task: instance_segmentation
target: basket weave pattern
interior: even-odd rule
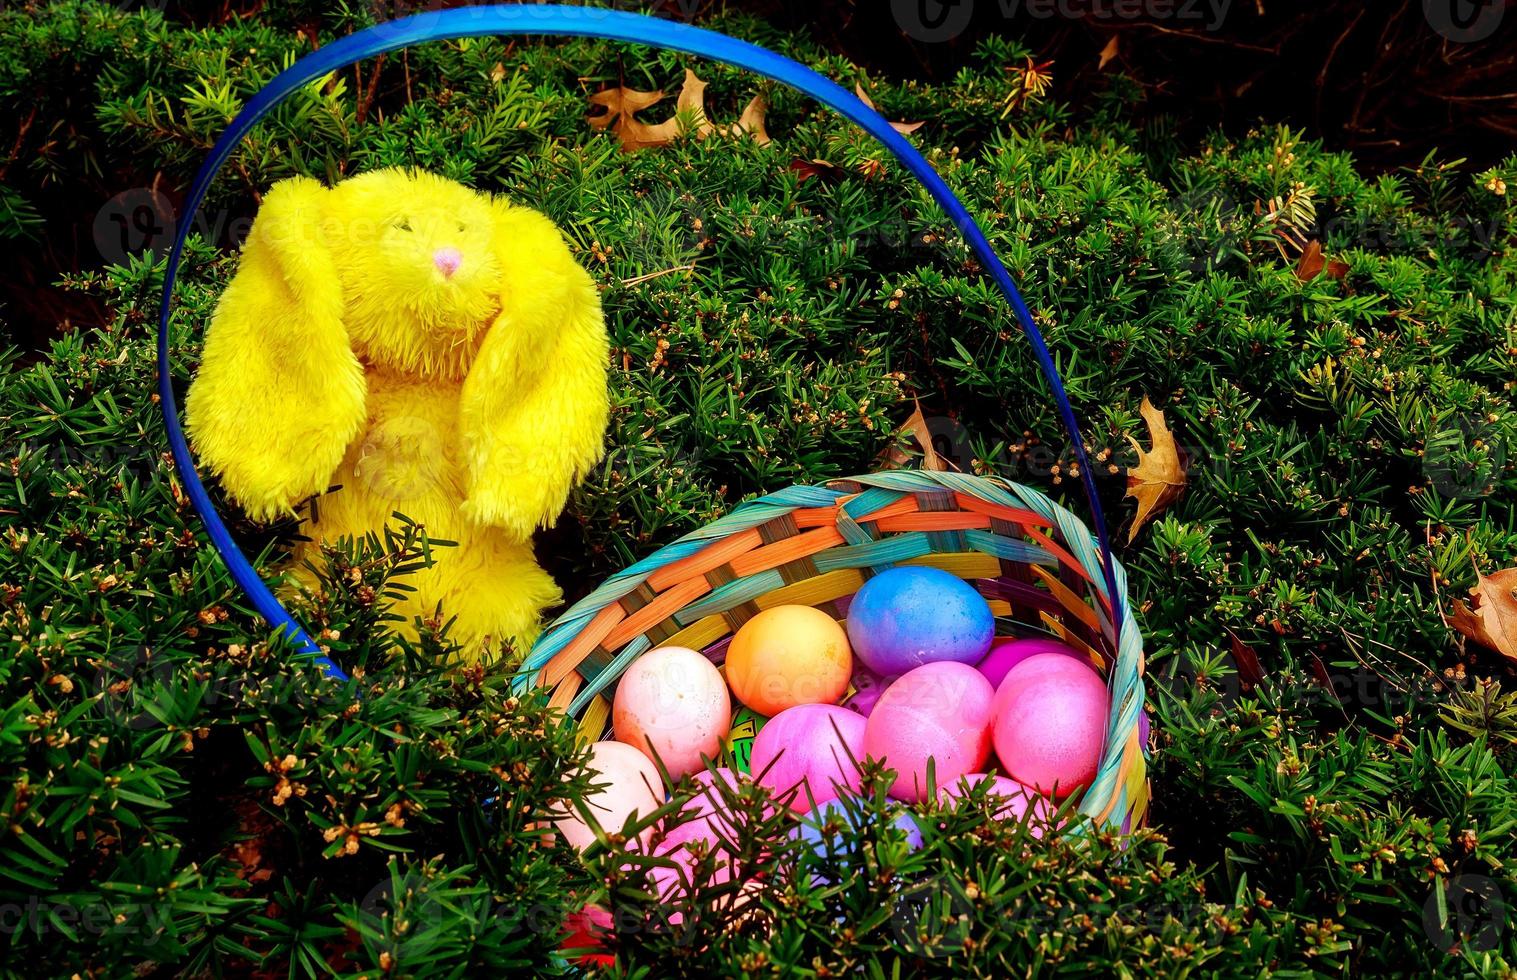
[[[999,635],[1053,636],[1084,652],[1104,674],[1112,699],[1102,763],[1079,808],[1099,826],[1124,832],[1141,823],[1150,796],[1138,723],[1144,697],[1142,639],[1125,600],[1122,621],[1114,628],[1099,548],[1092,533],[1074,515],[1036,490],[1009,482],[957,473],[900,470],[850,478],[822,486],[795,486],[746,503],[613,576],[547,627],[525,660],[519,686],[538,684],[551,689],[551,704],[578,718],[582,733],[589,741],[607,737],[613,683],[638,656],[661,645],[679,645],[703,651],[720,667],[733,632],[765,608],[786,604],[813,605],[842,620],[852,597],[870,575],[896,565],[932,565],[970,581],[992,605]],[[1117,587],[1125,593],[1125,572],[1116,566]]]

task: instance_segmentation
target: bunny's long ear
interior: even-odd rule
[[[558,230],[544,215],[497,201],[494,247],[502,269],[502,311],[489,329],[462,388],[459,419],[464,451],[466,494],[464,513],[479,523],[497,526],[523,540],[558,516],[575,481],[601,458],[609,408],[607,388],[607,339],[597,289],[588,274],[575,263]]]
[[[264,520],[290,511],[296,502],[325,489],[365,418],[366,383],[342,321],[343,297],[329,246],[323,236],[323,208],[329,191],[317,181],[303,177],[280,181],[267,192],[244,246],[239,269],[219,301],[207,332],[200,369],[185,400],[187,430],[202,460],[250,516]]]

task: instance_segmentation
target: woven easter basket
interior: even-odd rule
[[[587,742],[609,737],[610,704],[618,677],[641,655],[660,646],[679,645],[702,651],[720,667],[732,635],[759,611],[783,604],[811,605],[842,621],[852,597],[870,576],[896,565],[934,565],[970,582],[990,602],[1000,636],[1052,636],[1083,652],[1106,680],[1112,701],[1102,761],[1078,808],[1096,826],[1125,833],[1142,822],[1150,795],[1139,722],[1143,699],[1141,637],[1125,600],[1121,624],[1113,624],[1097,540],[1073,514],[1036,490],[1014,483],[957,473],[901,470],[856,477],[822,486],[795,486],[748,502],[615,575],[549,625],[525,658],[520,684],[548,687],[551,705],[575,717]],[[1125,574],[1116,566],[1117,587],[1125,589]]]
[[[517,684],[548,686],[552,703],[576,717],[587,740],[605,736],[615,682],[637,657],[657,646],[675,644],[702,650],[720,666],[732,633],[765,607],[807,603],[842,619],[852,596],[869,576],[897,564],[933,564],[972,582],[991,603],[1002,636],[1054,636],[1085,652],[1107,681],[1111,708],[1101,764],[1079,807],[1093,826],[1126,831],[1143,820],[1149,793],[1139,727],[1143,698],[1141,638],[1127,605],[1123,570],[1076,517],[1035,490],[1007,482],[952,473],[893,471],[839,481],[824,487],[797,486],[745,503],[728,515],[686,536],[614,576],[550,625],[529,653]],[[182,204],[185,214],[197,213],[218,173],[244,137],[286,98],[338,69],[421,42],[483,36],[554,35],[603,38],[686,52],[733,65],[785,84],[829,107],[873,137],[939,204],[1009,304],[1047,382],[1076,456],[1097,528],[1101,526],[1100,505],[1072,405],[1032,314],[976,221],[925,157],[874,108],[815,71],[763,48],[690,25],[613,10],[546,4],[501,4],[422,12],[333,40],[284,69],[247,103],[213,145]],[[184,489],[228,570],[257,610],[289,638],[300,656],[339,681],[350,679],[275,596],[235,541],[199,477],[177,413],[170,326],[175,280],[194,221],[179,222],[167,259],[157,325],[159,399],[169,445]]]

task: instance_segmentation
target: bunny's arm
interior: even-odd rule
[[[529,210],[499,205],[501,228],[496,240],[503,271],[503,308],[482,344],[461,392],[460,413],[466,480],[465,515],[479,523],[502,527],[515,538],[526,539],[537,528],[551,523],[563,509],[572,485],[601,458],[609,410],[607,387],[608,344],[597,289],[588,274],[575,263],[556,228],[545,218]]]
[[[357,435],[365,418],[366,385],[362,367],[351,349],[342,320],[343,296],[327,250],[316,231],[325,187],[306,177],[276,183],[266,196],[243,250],[239,270],[219,300],[207,332],[200,368],[186,398],[187,429],[201,459],[251,517],[267,520],[289,512],[300,499],[325,490],[347,447]]]

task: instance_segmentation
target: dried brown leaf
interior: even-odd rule
[[[825,160],[819,159],[806,160],[798,158],[791,160],[786,169],[797,172],[800,184],[814,177],[823,179],[826,183],[836,183],[842,180],[846,173],[843,169]]]
[[[903,135],[912,133],[924,126],[926,121],[906,122],[890,121],[891,127]],[[857,95],[864,104],[870,108],[878,111],[874,103],[860,83],[856,83],[855,90]]]
[[[1325,265],[1325,261],[1320,242],[1314,239],[1307,244],[1301,255],[1295,268],[1295,274],[1300,282],[1309,282],[1322,272]]]
[[[1098,70],[1104,70],[1109,62],[1119,56],[1120,52],[1120,44],[1119,35],[1113,34],[1102,49],[1099,56]]]
[[[619,139],[624,150],[632,151],[668,144],[685,132],[699,139],[715,133],[726,136],[749,135],[764,146],[772,141],[765,128],[766,98],[762,95],[755,96],[747,105],[737,122],[729,126],[719,127],[712,123],[706,113],[704,100],[707,83],[688,68],[676,100],[675,114],[658,123],[650,124],[637,120],[634,114],[659,102],[664,96],[663,91],[643,92],[623,87],[605,90],[591,96],[589,102],[607,109],[605,113],[587,117],[587,121],[597,130],[611,129]]]
[[[765,117],[768,103],[764,95],[760,94],[754,97],[744,109],[737,122],[727,130],[729,136],[748,135],[761,145],[767,145],[772,141],[765,128]]]
[[[595,93],[588,98],[591,105],[605,107],[606,113],[589,115],[586,120],[592,128],[598,130],[610,129],[617,137],[624,150],[631,151],[668,142],[671,137],[662,136],[659,126],[651,126],[636,119],[635,114],[654,105],[664,98],[662,90],[647,92],[621,86]]]
[[[948,471],[949,465],[936,451],[929,426],[918,402],[914,402],[914,411],[908,419],[895,433],[890,447],[883,458],[886,468],[900,468],[910,463],[916,457],[902,446],[902,442],[914,442],[921,450],[921,469],[929,471]]]
[[[1256,652],[1229,630],[1228,634],[1230,639],[1233,658],[1237,665],[1243,692],[1248,693],[1263,680],[1265,676]]]
[[[1478,574],[1477,584],[1470,590],[1471,602],[1460,600],[1453,601],[1453,614],[1448,620],[1449,626],[1475,642],[1509,658],[1517,659],[1517,589],[1517,568],[1510,568],[1488,575]]]
[[[1138,464],[1128,470],[1126,495],[1138,500],[1138,509],[1128,535],[1128,542],[1132,543],[1140,527],[1180,496],[1187,482],[1188,460],[1177,444],[1162,414],[1145,395],[1140,410],[1149,430],[1151,449],[1145,453],[1134,438],[1128,437],[1138,455]]]

